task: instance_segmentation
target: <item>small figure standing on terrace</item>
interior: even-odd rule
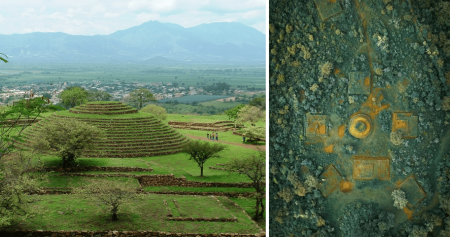
[[[243,143],[245,143],[245,136],[243,136],[242,139]]]
[[[209,139],[209,133],[207,133],[207,139]]]
[[[213,132],[211,136],[212,136],[212,139],[210,140],[214,140],[215,137]]]
[[[216,140],[218,140],[218,133],[216,133]]]

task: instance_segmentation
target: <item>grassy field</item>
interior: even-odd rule
[[[222,233],[226,232],[237,233],[257,233],[258,231],[249,218],[226,198],[218,197],[222,205],[208,196],[147,195],[144,200],[136,200],[119,210],[119,222],[111,222],[109,213],[89,200],[85,200],[75,195],[46,195],[37,197],[41,200],[33,204],[35,209],[44,212],[27,223],[23,223],[19,228],[54,230],[155,230],[173,232]],[[80,166],[128,167],[152,168],[154,172],[115,172],[93,171],[79,172],[89,174],[124,174],[141,175],[172,174],[176,177],[184,177],[189,181],[238,183],[239,182],[251,182],[246,176],[221,170],[209,169],[210,166],[216,166],[216,163],[225,163],[235,157],[241,157],[251,154],[257,154],[256,150],[225,144],[226,149],[219,153],[219,157],[209,159],[204,165],[204,177],[200,177],[200,169],[195,161],[189,160],[189,155],[181,153],[149,157],[125,158],[78,158],[76,163]],[[125,183],[132,178],[134,187],[139,188],[139,182],[135,178],[119,177],[98,178],[58,176],[59,172],[49,172],[47,181],[40,182],[42,187],[59,188],[81,187],[87,185],[94,179],[108,179]],[[171,191],[178,192],[182,191],[201,192],[236,192],[240,193],[253,192],[253,188],[194,188],[162,186],[158,187],[143,187],[145,191]],[[166,210],[162,200],[166,200],[174,217],[217,217],[230,218],[235,215],[239,222],[202,222],[168,221],[165,216]],[[171,120],[191,122],[212,122],[228,120],[226,115],[201,116],[174,114],[169,114],[167,121]],[[40,159],[48,166],[61,166],[61,159],[55,155],[41,155]],[[219,134],[220,140],[241,143],[241,137],[234,135],[230,132],[223,132]],[[104,118],[105,116],[74,114],[64,111],[58,111],[58,115],[88,118]],[[136,114],[117,115],[107,116],[117,118],[129,118],[148,117],[147,113],[140,112]],[[246,203],[240,198],[236,203],[241,202],[245,211],[251,215],[254,205],[250,204],[253,199],[249,198]],[[199,135],[204,136],[205,131],[187,130],[177,130],[183,134]],[[174,198],[179,205],[180,211],[175,207]],[[264,228],[265,221],[260,221],[259,225]],[[44,113],[41,117],[46,117],[53,113]]]
[[[178,233],[258,233],[259,231],[247,216],[242,212],[240,208],[235,207],[227,198],[219,197],[220,203],[208,196],[184,196],[162,195],[151,194],[146,195],[142,198],[120,206],[118,214],[119,221],[115,222],[110,221],[111,215],[106,207],[101,206],[97,206],[96,202],[91,201],[76,195],[45,195],[37,197],[40,200],[32,204],[34,209],[42,213],[15,228],[32,229],[59,230],[155,230]],[[165,199],[168,203],[174,199],[178,201],[182,214],[200,217],[230,217],[233,215],[238,218],[238,222],[208,222],[170,221],[166,219],[166,215],[167,211],[163,201]]]
[[[188,187],[168,186],[146,186],[148,187],[144,187],[144,191],[160,191],[169,192],[167,191],[178,192],[182,191],[185,192],[220,192],[229,193],[233,192],[240,193],[254,192],[256,190],[253,188],[246,188],[224,187]]]
[[[81,83],[85,82],[90,84],[94,80],[100,81],[104,84],[119,81],[126,83],[141,83],[176,82],[185,87],[198,86],[202,83],[207,85],[211,85],[216,82],[225,82],[236,88],[240,88],[253,87],[261,90],[265,90],[265,66],[227,65],[173,65],[169,67],[151,66],[144,64],[133,64],[133,66],[126,64],[117,64],[113,63],[105,64],[63,64],[59,65],[53,64],[50,65],[46,64],[8,64],[3,66],[0,75],[3,80],[3,84],[10,86],[30,84],[47,85],[54,83],[74,82]]]

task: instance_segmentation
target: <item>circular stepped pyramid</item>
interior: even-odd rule
[[[18,148],[28,149],[35,138],[34,133],[40,129],[44,123],[48,123],[56,119],[61,119],[74,118],[105,130],[107,138],[107,140],[98,142],[98,148],[95,150],[86,150],[81,157],[99,157],[122,158],[153,156],[177,153],[181,151],[181,146],[188,140],[185,136],[178,133],[171,127],[160,122],[161,121],[152,116],[133,118],[108,118],[110,115],[102,115],[101,118],[88,118],[64,116],[53,113],[54,114],[27,128],[22,134],[25,142],[15,141]],[[105,152],[102,154],[99,152]]]
[[[110,101],[112,102],[92,102],[80,105],[73,108],[69,109],[69,112],[79,114],[93,114],[106,115],[123,114],[127,114],[136,113],[139,111],[138,110],[128,105],[124,104],[120,103],[122,102]]]

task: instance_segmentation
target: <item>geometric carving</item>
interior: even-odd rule
[[[324,137],[328,136],[327,121],[327,116],[325,115],[313,115],[307,114],[306,117],[306,136],[309,137]]]
[[[335,1],[337,0],[315,0],[315,3],[318,9],[319,14],[322,20],[323,21],[327,20],[327,19],[340,13],[342,10],[341,6]]]
[[[319,180],[323,180],[322,181],[319,185],[319,189],[324,197],[326,197],[334,191],[335,189],[339,184],[342,179],[342,177],[340,174],[333,165],[329,165],[327,169],[319,176]]]
[[[372,125],[370,117],[364,114],[357,114],[350,119],[349,128],[349,133],[355,137],[358,138],[362,138],[366,137],[370,134],[372,129]]]
[[[411,206],[411,207],[422,201],[426,196],[426,193],[423,189],[418,183],[413,175],[410,175],[404,182],[399,185],[399,188],[405,192],[406,196],[406,198]]]
[[[353,179],[358,180],[373,180],[371,179],[388,180],[390,177],[390,159],[385,157],[374,157],[355,156],[353,159]]]
[[[370,81],[370,77],[369,73],[357,72],[350,72],[349,75],[349,79],[348,94],[352,94],[369,95],[370,93],[370,85],[371,85]]]
[[[418,134],[418,118],[417,116],[413,116],[413,113],[409,112],[394,112],[393,115],[392,131],[400,131],[402,134],[402,138],[416,138]]]

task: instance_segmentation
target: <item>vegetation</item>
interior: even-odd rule
[[[51,151],[57,154],[62,160],[62,167],[69,167],[74,165],[74,161],[81,155],[84,149],[95,149],[96,145],[95,141],[105,139],[105,135],[103,131],[93,126],[87,124],[76,119],[68,118],[70,119],[63,119],[55,120],[50,123],[44,123],[35,136],[35,140],[33,144],[34,149],[41,152],[49,152]]]
[[[92,199],[98,202],[99,204],[106,205],[109,209],[112,215],[112,221],[118,221],[118,215],[119,207],[123,206],[123,204],[128,203],[133,199],[140,198],[144,196],[136,194],[136,190],[130,182],[126,183],[120,183],[109,180],[104,179],[94,180],[90,185],[75,189],[74,194],[81,194],[84,198],[88,199]]]
[[[80,87],[74,86],[73,87],[69,87],[65,88],[65,90],[59,94],[59,96],[63,105],[67,108],[70,108],[79,105],[88,101],[88,97],[89,93],[86,89]]]
[[[140,111],[141,108],[142,109],[144,103],[151,101],[155,101],[156,100],[150,90],[144,88],[140,88],[131,92],[128,100],[132,103],[135,103]]]
[[[30,204],[36,199],[24,193],[26,192],[39,190],[39,180],[45,179],[45,175],[33,173],[43,167],[43,163],[38,161],[36,158],[36,154],[32,154],[23,152],[5,154],[0,161],[0,229],[7,227],[16,225],[22,221],[27,221],[39,212],[32,208]]]
[[[241,104],[240,104],[236,106],[231,109],[230,109],[226,111],[225,112],[225,113],[228,117],[230,120],[236,120],[238,117],[238,113],[240,110],[241,109],[247,105]]]
[[[260,151],[257,155],[253,154],[246,157],[233,159],[224,166],[231,172],[237,172],[241,174],[246,175],[252,181],[254,189],[256,190],[255,195],[256,202],[255,209],[255,214],[254,219],[257,220],[264,218],[264,214],[265,206],[264,208],[265,190],[265,178],[266,176],[265,171],[266,165],[265,167],[266,151]]]
[[[213,143],[206,141],[206,142],[198,140],[191,140],[183,145],[182,150],[182,152],[187,154],[190,156],[189,160],[193,160],[197,163],[200,168],[201,172],[200,177],[203,177],[203,170],[205,162],[209,159],[215,157],[217,157],[217,154],[225,149],[225,146],[219,143]]]
[[[87,100],[90,101],[109,101],[112,97],[112,95],[105,91],[94,90],[90,90],[88,93]]]
[[[160,120],[166,120],[167,118],[167,110],[162,107],[152,104],[148,104],[150,105],[147,105],[139,111],[150,113],[154,115],[154,116]]]
[[[397,209],[402,209],[407,206],[408,200],[406,198],[405,192],[399,189],[395,190],[391,194],[394,201],[394,207],[399,208]]]

